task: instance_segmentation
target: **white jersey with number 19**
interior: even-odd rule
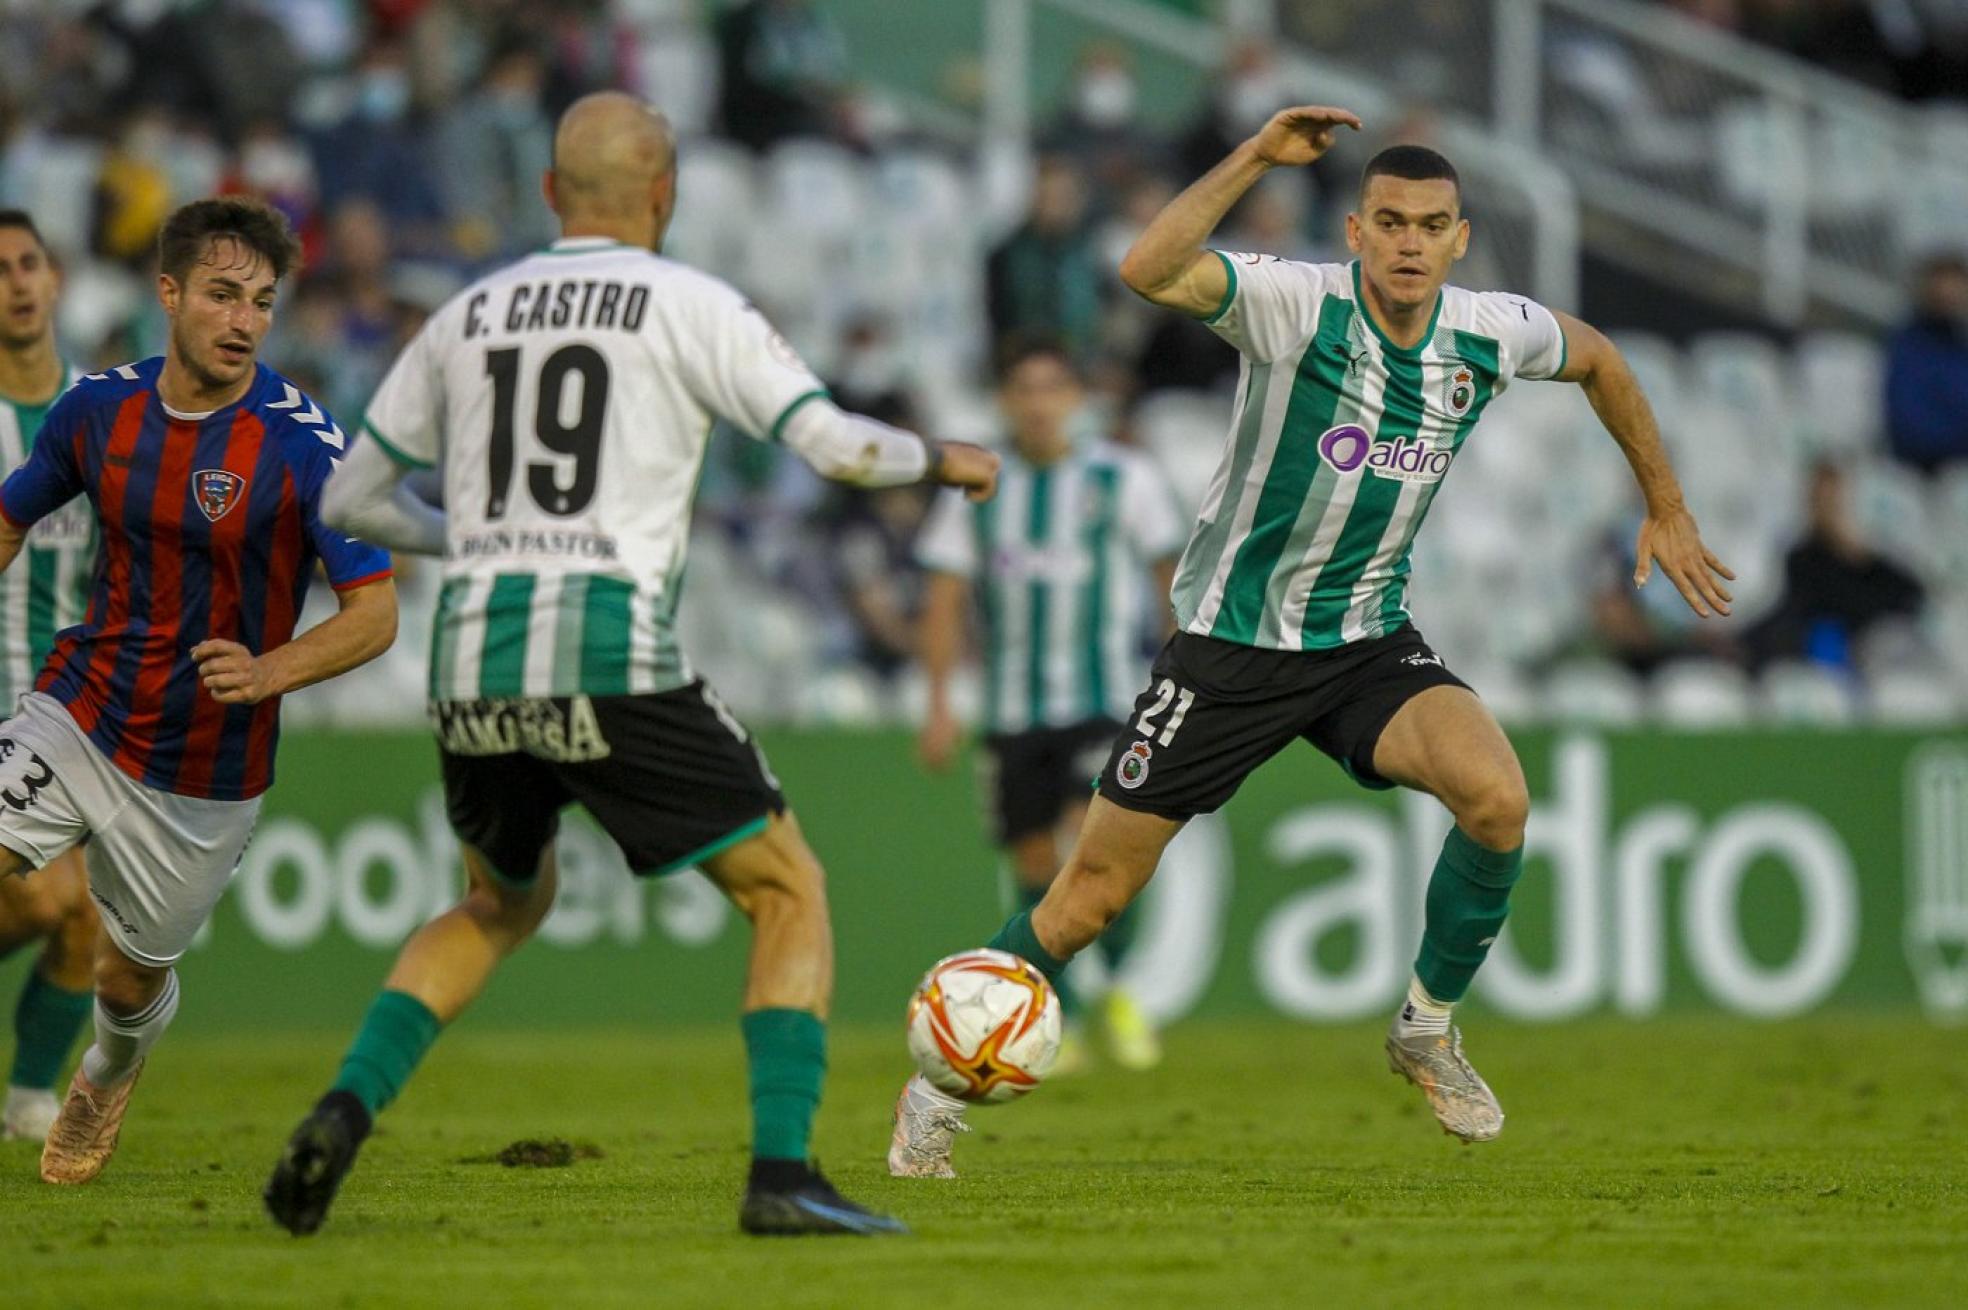
[[[457,296],[427,322],[385,378],[367,413],[364,431],[403,465],[442,467],[448,533],[444,579],[434,629],[429,690],[432,700],[655,692],[685,685],[693,676],[672,634],[693,499],[712,421],[720,417],[755,437],[775,440],[791,413],[825,389],[792,348],[740,294],[720,280],[644,250],[599,238],[573,238],[491,274]]]

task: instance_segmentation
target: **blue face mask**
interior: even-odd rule
[[[393,122],[402,118],[409,107],[411,91],[408,75],[398,70],[388,69],[377,69],[364,73],[360,78],[357,101],[358,110],[362,117],[372,122]]]

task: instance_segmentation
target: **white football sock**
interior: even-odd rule
[[[1418,978],[1411,978],[1406,1000],[1396,1019],[1395,1026],[1398,1035],[1404,1036],[1447,1034],[1454,1005],[1438,1001],[1427,992]]]
[[[961,1114],[967,1107],[965,1102],[944,1092],[929,1082],[920,1072],[911,1078],[910,1093],[913,1098]]]
[[[93,1086],[104,1088],[120,1083],[130,1077],[149,1050],[173,1019],[178,1008],[180,992],[177,974],[172,969],[159,996],[136,1015],[125,1018],[106,1011],[99,998],[95,1006],[95,1042],[83,1056],[81,1069]]]

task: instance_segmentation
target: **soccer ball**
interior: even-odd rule
[[[1060,1048],[1063,1015],[1057,993],[1039,970],[1015,954],[991,949],[978,949],[949,956],[935,964],[922,979],[909,1002],[907,1023],[909,1049],[924,1078],[944,1092],[974,1104],[1002,1103],[1016,1098],[1036,1087],[1053,1065]]]

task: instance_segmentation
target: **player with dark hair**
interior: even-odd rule
[[[50,1183],[81,1184],[98,1175],[114,1151],[132,1088],[149,1050],[176,1013],[180,991],[173,966],[209,915],[245,846],[272,775],[281,695],[361,665],[387,648],[396,630],[395,593],[387,554],[322,526],[316,507],[345,436],[333,420],[293,385],[256,361],[281,279],[298,263],[298,247],[282,216],[255,200],[228,198],[195,202],[171,214],[160,236],[158,294],[170,326],[166,355],[83,378],[49,410],[27,461],[0,486],[0,571],[17,563],[33,526],[79,495],[88,497],[102,541],[85,618],[61,633],[34,686],[0,735],[0,876],[27,873],[86,843],[88,885],[104,919],[94,958],[95,1033],[42,1150],[41,1177]],[[296,638],[294,628],[317,561],[338,593],[340,612]]]
[[[997,397],[1008,449],[996,498],[980,505],[948,492],[939,497],[916,541],[916,557],[929,573],[919,643],[929,689],[929,711],[920,738],[920,755],[932,769],[948,767],[961,734],[947,692],[963,646],[974,600],[984,676],[983,739],[977,767],[995,841],[1008,858],[1020,905],[1036,905],[1055,876],[1091,797],[1090,788],[1146,666],[1139,649],[1149,630],[1149,582],[1166,595],[1186,528],[1166,478],[1145,455],[1104,439],[1094,427],[1074,358],[1057,337],[1014,338],[1000,358]],[[1160,1059],[1159,1041],[1145,1013],[1125,988],[1115,984],[1099,999],[1103,1034],[1116,1061],[1128,1068],[1148,1068]],[[1062,986],[1069,1028],[1055,1076],[1069,1060],[1081,1059],[1079,996]],[[1126,954],[1125,932],[1118,927],[1101,942],[1110,976]]]
[[[0,1122],[0,1139],[45,1140],[60,1105],[53,1090],[63,1062],[91,1009],[97,916],[89,897],[80,852],[72,849],[29,878],[0,878],[0,957],[34,941],[44,943],[13,1010],[15,1045]],[[0,209],[0,459],[9,470],[25,462],[50,408],[78,375],[59,358],[53,317],[61,286],[60,269],[29,213]],[[95,544],[94,524],[85,507],[71,504],[37,524],[24,549],[26,564],[0,577],[0,713],[11,714],[61,630],[80,620],[87,603]]]
[[[1496,1098],[1465,1057],[1450,1015],[1504,924],[1510,888],[1521,872],[1529,796],[1516,754],[1487,708],[1424,642],[1405,608],[1411,542],[1453,461],[1492,398],[1514,379],[1576,382],[1628,459],[1645,500],[1636,583],[1658,563],[1698,615],[1728,614],[1727,570],[1703,545],[1634,374],[1601,332],[1522,297],[1444,285],[1470,241],[1455,168],[1437,152],[1409,145],[1382,151],[1364,169],[1358,208],[1346,221],[1352,264],[1318,265],[1207,249],[1204,243],[1232,205],[1270,169],[1313,163],[1357,117],[1341,109],[1288,108],[1162,210],[1122,260],[1121,278],[1147,300],[1201,319],[1242,354],[1239,396],[1223,456],[1178,569],[1173,595],[1179,630],[1164,649],[1111,754],[1074,852],[1040,905],[1011,919],[991,942],[1054,975],[1094,940],[1151,879],[1164,847],[1190,817],[1220,808],[1256,767],[1303,738],[1371,789],[1404,786],[1438,797],[1456,820],[1427,886],[1423,935],[1411,985],[1385,1043],[1390,1066],[1421,1088],[1443,1129],[1469,1142],[1497,1137],[1504,1119]],[[896,1134],[922,1172],[948,1150],[963,1107],[917,1078],[904,1096]]]

